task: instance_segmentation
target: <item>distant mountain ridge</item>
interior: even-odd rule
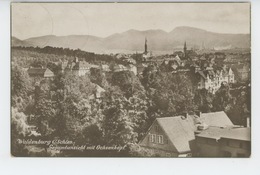
[[[103,38],[90,35],[78,35],[60,36],[50,35],[30,38],[25,40],[19,40],[18,38],[12,37],[12,46],[34,46],[43,47],[47,46],[68,48],[75,49],[80,49],[86,51],[100,53],[121,52],[130,52],[143,51],[144,47],[144,41],[146,37],[148,41],[148,51],[171,51],[175,48],[182,48],[185,41],[187,42],[188,50],[192,47],[201,48],[199,47],[212,48],[250,48],[250,34],[225,34],[210,32],[202,29],[190,27],[183,26],[181,27],[177,27],[170,32],[166,32],[160,29],[154,30],[149,30],[141,31],[132,29],[125,32],[113,34],[107,37]]]

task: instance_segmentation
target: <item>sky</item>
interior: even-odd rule
[[[100,37],[106,37],[115,33],[121,33],[131,29],[141,30],[160,29],[169,32],[179,26],[186,26],[195,27],[218,33],[250,33],[250,3],[12,3],[12,14],[11,18],[12,22],[12,35],[20,39],[27,39],[33,37],[48,35],[66,36],[67,35],[92,35]]]

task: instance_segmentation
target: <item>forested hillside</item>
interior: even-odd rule
[[[242,125],[245,119],[241,116],[250,115],[250,106],[247,105],[250,100],[250,87],[245,87],[241,89],[232,89],[227,85],[222,85],[215,95],[211,94],[204,90],[197,90],[194,81],[194,75],[191,73],[174,73],[165,71],[161,65],[156,65],[152,64],[145,68],[142,75],[136,75],[129,71],[113,72],[103,72],[99,70],[91,70],[90,73],[80,77],[69,72],[62,73],[55,70],[55,79],[41,80],[40,84],[35,84],[28,75],[26,68],[36,64],[48,67],[53,70],[53,62],[60,61],[71,60],[76,56],[83,60],[92,63],[100,63],[117,64],[116,59],[109,55],[98,55],[77,50],[69,50],[58,48],[12,48],[12,75],[11,79],[12,107],[12,153],[16,156],[31,156],[35,155],[46,156],[54,153],[48,152],[46,147],[36,146],[41,151],[29,152],[27,146],[13,143],[19,138],[35,138],[36,136],[30,135],[30,127],[33,123],[36,127],[41,139],[48,140],[55,138],[71,140],[77,145],[107,145],[112,146],[117,145],[121,145],[127,148],[119,152],[114,150],[103,152],[99,150],[72,151],[64,150],[53,155],[58,156],[137,156],[144,155],[153,156],[146,152],[136,148],[136,144],[143,136],[156,117],[168,117],[180,115],[185,115],[185,113],[193,114],[199,111],[205,112],[216,111],[223,111],[227,112],[234,123]],[[102,94],[102,98],[93,98],[97,90],[97,84],[105,90]]]

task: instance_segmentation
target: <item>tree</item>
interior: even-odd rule
[[[100,69],[95,68],[91,68],[90,71],[90,78],[91,82],[92,82],[106,89],[109,86],[107,81],[106,78],[105,73]]]
[[[135,143],[137,140],[137,134],[134,130],[134,124],[131,120],[128,115],[127,109],[125,107],[128,102],[124,96],[122,94],[119,89],[115,88],[110,88],[107,93],[106,91],[105,97],[105,101],[103,113],[104,117],[102,124],[102,128],[105,142],[109,145],[124,145],[130,143]]]
[[[15,108],[12,107],[11,112],[11,149],[12,155],[17,156],[25,156],[27,155],[27,151],[25,145],[21,143],[20,144],[18,139],[22,140],[25,137],[29,135],[30,131],[29,129],[30,127],[27,122],[27,117],[24,113],[20,112]]]
[[[219,88],[215,94],[215,96],[213,100],[213,110],[216,111],[222,111],[229,112],[233,104],[233,102],[234,102],[232,97],[230,93],[230,89],[228,84],[226,83],[222,83],[220,88]]]
[[[231,94],[234,99],[234,103],[231,108],[231,109],[228,113],[229,116],[233,123],[239,125],[247,126],[247,117],[251,118],[249,117],[251,116],[250,109],[250,87],[243,87],[245,88],[240,88],[233,90],[232,94]]]
[[[15,107],[16,107],[18,103],[20,103],[22,107],[18,110],[22,111],[24,110],[29,99],[29,96],[33,89],[31,83],[28,73],[19,66],[16,64],[12,64],[11,84],[12,102],[12,106]]]
[[[148,115],[152,121],[157,117],[165,117],[178,115],[189,112],[193,111],[197,108],[194,103],[194,98],[193,85],[188,74],[183,73],[179,73],[163,72],[159,70],[157,72],[151,71],[146,73],[142,82],[145,83],[146,90],[149,101]]]
[[[46,67],[52,71],[55,75],[60,71],[60,67],[54,63],[50,62],[48,62]]]
[[[205,89],[201,89],[201,90],[198,89],[195,94],[194,100],[197,107],[199,111],[204,112],[202,113],[206,113],[211,112],[211,111],[213,107],[212,103],[213,101],[213,95],[210,93]]]

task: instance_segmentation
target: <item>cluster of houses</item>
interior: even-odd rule
[[[224,111],[219,112],[204,113],[180,116],[157,118],[153,123],[139,144],[143,148],[151,152],[154,156],[171,157],[249,157],[251,152],[251,141],[250,143],[251,136],[249,124],[247,127],[237,126],[233,124]],[[250,69],[243,64],[239,65],[236,73],[234,71],[230,65],[228,69],[225,65],[216,69],[213,65],[222,65],[224,58],[222,54],[216,54],[208,60],[203,56],[199,58],[187,59],[194,53],[190,50],[188,50],[185,42],[183,52],[179,51],[172,55],[152,60],[152,53],[147,51],[147,39],[145,39],[145,50],[142,55],[143,59],[139,63],[128,55],[119,54],[115,56],[128,64],[114,64],[113,66],[104,64],[100,65],[91,64],[84,61],[80,61],[76,57],[73,61],[59,62],[55,64],[59,67],[61,72],[65,72],[69,71],[79,76],[83,76],[89,73],[91,68],[100,69],[104,72],[109,72],[132,71],[135,75],[142,74],[143,70],[151,63],[155,62],[168,67],[172,73],[187,72],[192,70],[199,80],[197,85],[198,89],[205,89],[214,94],[220,88],[223,83],[231,84],[236,82],[235,74],[239,75],[241,80],[246,81],[250,75]],[[30,77],[52,78],[56,75],[50,69],[41,67],[37,68],[30,67],[27,71]],[[101,93],[106,90],[97,85],[95,94],[89,98],[101,98]]]
[[[154,156],[165,157],[250,157],[251,145],[250,146],[251,135],[249,126],[247,127],[237,126],[233,124],[226,114],[222,111],[218,112],[208,113],[200,113],[200,115],[191,114],[193,115],[180,116],[157,118],[150,127],[143,139],[139,142],[139,146],[148,151]]]
[[[132,71],[135,75],[142,74],[143,70],[151,64],[154,64],[167,67],[167,69],[173,73],[186,72],[192,71],[196,75],[198,79],[197,89],[205,89],[214,94],[220,88],[223,83],[231,84],[237,82],[246,82],[250,77],[250,67],[246,64],[233,65],[223,64],[225,59],[231,60],[222,53],[209,54],[206,58],[203,54],[199,56],[192,50],[187,50],[186,42],[185,41],[183,51],[177,51],[170,55],[163,56],[159,57],[153,57],[150,51],[148,53],[147,39],[145,39],[144,52],[141,56],[142,57],[141,61],[138,61],[132,57],[128,54],[116,54],[115,57],[119,60],[126,64],[114,64],[113,66],[105,64],[98,65],[89,63],[84,61],[79,61],[78,57],[71,61],[60,61],[55,64],[59,67],[62,72],[70,71],[79,76],[83,76],[89,73],[91,68],[100,69],[105,72],[109,72]],[[47,68],[32,68],[32,67],[28,69],[29,76],[33,77],[50,78],[55,76],[51,70]]]
[[[91,68],[100,69],[105,72],[109,72],[114,71],[112,72],[128,71],[132,71],[136,76],[137,74],[137,69],[135,65],[132,62],[128,64],[125,66],[121,64],[116,64],[111,67],[111,66],[105,64],[99,65],[91,64],[85,61],[79,61],[77,57],[74,57],[76,58],[72,61],[70,63],[69,61],[59,62],[55,63],[59,68],[61,72],[71,72],[76,75],[79,76],[83,76],[89,73]],[[30,77],[35,78],[53,78],[55,75],[51,70],[45,67],[29,67],[27,71]]]
[[[215,70],[211,67],[207,67],[206,69],[202,70],[196,70],[196,72],[199,76],[198,89],[205,89],[214,94],[221,86],[221,84],[226,83],[230,84],[235,83],[235,77],[234,73],[230,67],[229,70],[223,69],[219,70]]]

